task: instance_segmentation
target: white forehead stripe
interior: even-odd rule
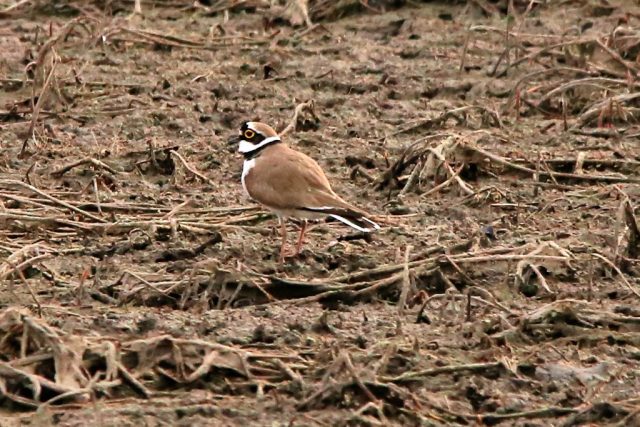
[[[246,124],[248,129],[250,129],[256,132],[258,132],[255,126],[256,122],[247,122]]]
[[[268,138],[267,138],[262,141],[258,144],[254,144],[250,142],[245,140],[240,140],[239,145],[238,152],[243,153],[249,153],[253,151],[259,150],[263,147],[273,142],[280,141],[280,136],[273,136]]]

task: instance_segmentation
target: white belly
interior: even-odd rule
[[[256,161],[255,159],[250,159],[252,160],[245,160],[243,166],[242,176],[241,177],[242,185],[244,189],[246,194],[249,195],[245,181],[245,179],[249,172],[255,165]]]

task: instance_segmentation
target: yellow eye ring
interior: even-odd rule
[[[249,129],[244,132],[244,137],[248,139],[250,139],[254,137],[255,136],[255,132],[252,130]]]

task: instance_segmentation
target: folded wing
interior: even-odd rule
[[[334,193],[324,173],[318,164],[312,158],[282,145],[280,149],[263,154],[253,170],[247,177],[247,186],[250,196],[260,203],[270,208],[284,210],[299,210],[324,214],[362,232],[369,232],[380,228],[379,225],[367,218],[367,213],[353,206]]]

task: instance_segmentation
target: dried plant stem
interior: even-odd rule
[[[55,177],[60,177],[67,172],[76,167],[86,164],[90,164],[97,168],[101,168],[106,170],[115,175],[119,173],[111,167],[105,163],[99,160],[92,158],[87,157],[83,159],[73,162],[69,164],[51,172],[51,175]]]
[[[425,377],[436,376],[442,374],[465,372],[478,372],[496,369],[503,369],[504,367],[503,362],[490,362],[488,363],[481,363],[458,365],[440,367],[418,371],[410,372],[394,377],[383,379],[387,381],[396,383],[419,379]]]
[[[602,182],[617,183],[615,182],[628,183],[640,183],[640,179],[635,178],[611,176],[580,174],[545,171],[537,171],[533,169],[513,163],[498,155],[489,152],[479,147],[468,144],[465,147],[497,163],[508,167],[518,171],[524,172],[533,176],[537,175],[552,178],[557,178],[572,179],[580,181]]]
[[[616,265],[603,255],[597,253],[593,253],[593,256],[603,261],[615,271],[619,276],[627,289],[640,298],[640,291],[633,286],[627,279],[624,274]]]
[[[475,191],[465,182],[460,177],[452,168],[444,157],[441,153],[432,148],[427,149],[444,165],[450,177],[452,177],[457,183],[461,190],[468,195],[475,194]]]
[[[461,165],[448,179],[434,187],[430,189],[426,192],[421,195],[422,198],[425,198],[449,186],[453,181],[457,180],[457,178],[462,170],[464,169],[464,165]]]
[[[407,245],[405,249],[404,262],[404,269],[403,273],[402,282],[401,293],[398,302],[398,312],[401,316],[404,312],[411,286],[411,279],[410,274],[409,263],[410,253],[412,248],[411,245]]]
[[[210,185],[215,187],[216,186],[214,182],[210,179],[203,175],[197,171],[191,166],[188,163],[178,152],[174,150],[170,150],[171,155],[177,157],[187,170],[195,176],[204,182]]]
[[[295,107],[294,114],[291,120],[287,126],[282,130],[277,133],[281,136],[283,136],[295,129],[298,119],[299,115],[304,111],[308,111],[312,114],[314,114],[314,108],[315,104],[313,100],[308,100],[310,101],[303,102],[299,104]]]
[[[36,188],[28,184],[15,180],[6,180],[0,180],[0,185],[18,186],[31,191],[57,204],[93,220],[102,223],[106,223],[107,221],[101,218],[89,213],[66,202],[52,196],[43,191]]]
[[[24,156],[26,152],[28,142],[31,138],[35,140],[35,135],[34,133],[39,114],[43,104],[47,98],[48,92],[48,88],[54,75],[58,62],[55,56],[54,57],[51,68],[48,73],[43,85],[38,96],[38,100],[32,109],[32,114],[30,126],[27,132],[27,137],[24,141],[21,149],[20,156]]]

